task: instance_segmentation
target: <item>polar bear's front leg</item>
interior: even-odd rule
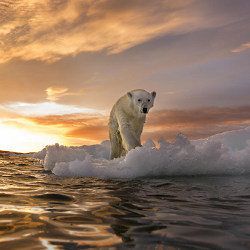
[[[131,129],[129,125],[124,125],[120,127],[120,131],[122,139],[123,146],[127,152],[136,147],[141,145],[140,141],[137,139],[134,133]]]

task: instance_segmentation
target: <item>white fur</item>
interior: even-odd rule
[[[146,115],[151,107],[153,107],[154,101],[156,94],[155,92],[150,93],[144,90],[140,89],[138,90],[134,90],[129,92],[118,100],[113,107],[110,114],[109,127],[109,132],[111,147],[110,155],[110,159],[117,158],[126,155],[127,152],[136,147],[141,146],[141,142],[140,138],[146,118]]]

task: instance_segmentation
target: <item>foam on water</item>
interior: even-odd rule
[[[123,178],[131,178],[149,176],[175,176],[198,175],[233,175],[250,174],[250,127],[240,130],[227,132],[212,136],[205,139],[190,141],[183,135],[178,135],[174,143],[170,143],[163,139],[159,139],[159,147],[156,147],[152,140],[148,140],[143,147],[138,147],[131,151],[124,157],[112,160],[108,160],[109,150],[109,142],[105,141],[100,144],[88,146],[72,147],[60,146],[57,144],[47,147],[33,156],[40,159],[44,158],[44,169],[52,171],[55,175],[71,177],[100,177]]]

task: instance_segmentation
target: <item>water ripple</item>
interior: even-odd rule
[[[249,176],[228,177],[185,177],[130,179],[80,178],[63,178],[44,171],[39,163],[27,157],[3,156],[0,159],[0,249],[14,249],[18,247],[22,249],[42,248],[57,249],[110,248],[163,249],[167,248],[174,249],[250,249],[250,198],[249,193],[250,187]]]

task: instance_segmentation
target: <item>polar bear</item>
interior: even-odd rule
[[[142,89],[137,89],[129,92],[120,98],[115,104],[112,109],[110,114],[109,125],[109,133],[111,150],[110,151],[110,159],[118,158],[125,155],[129,151],[137,146],[141,146],[141,142],[140,138],[146,118],[146,115],[153,106],[156,93],[154,90],[152,93],[150,93]]]

